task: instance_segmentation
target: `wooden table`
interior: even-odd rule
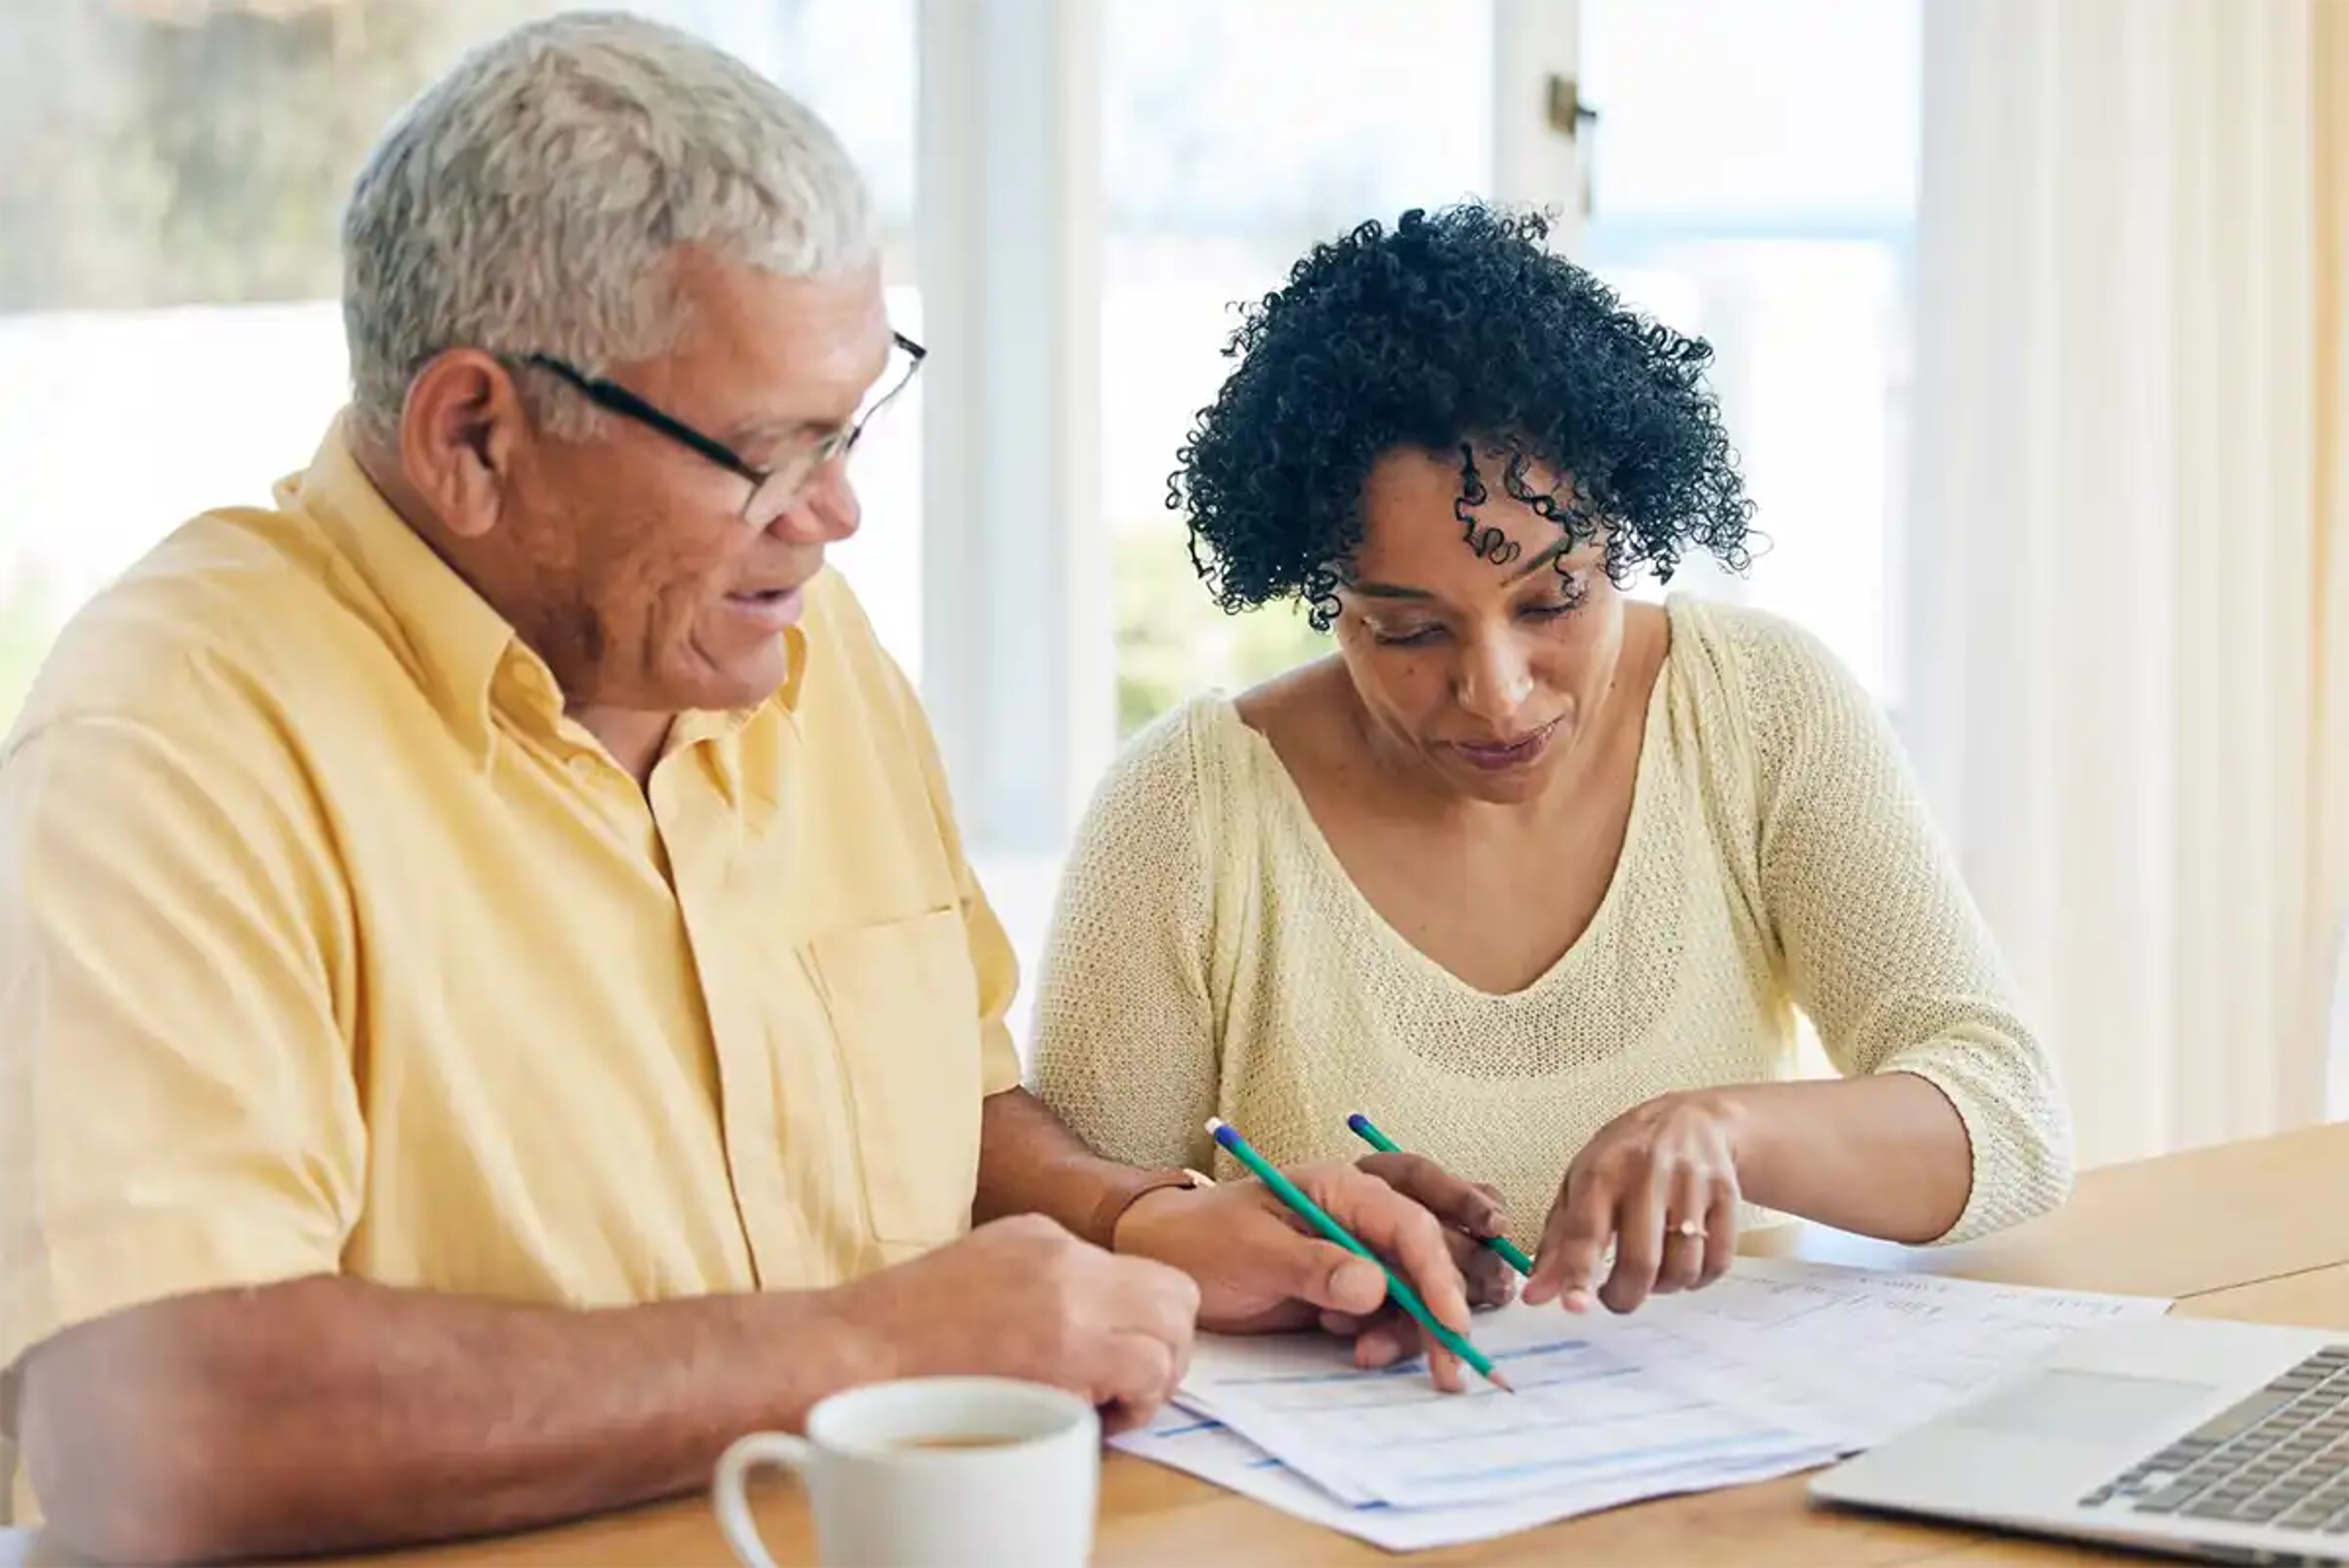
[[[2086,1176],[2063,1212],[1981,1244],[1918,1252],[1794,1226],[1749,1238],[1749,1251],[1925,1269],[2023,1284],[2178,1296],[2180,1313],[2349,1330],[2349,1123],[2102,1169]],[[2092,1551],[2018,1542],[1984,1533],[1822,1511],[1807,1504],[1803,1477],[1627,1507],[1485,1543],[1413,1555],[1414,1564],[1685,1564],[1711,1563],[1816,1568],[2120,1561]],[[1097,1565],[1393,1563],[1391,1555],[1167,1469],[1116,1454],[1104,1466]],[[732,1563],[705,1500],[697,1497],[543,1532],[368,1559],[379,1568],[577,1568],[588,1564],[727,1567]],[[808,1513],[799,1493],[781,1484],[761,1493],[761,1516],[779,1563],[815,1561]]]
[[[1919,1251],[1809,1227],[1789,1227],[1753,1237],[1744,1251],[1951,1273],[2002,1282],[2183,1298],[2349,1261],[2349,1124],[2338,1124],[2098,1169],[2083,1176],[2071,1200],[2055,1215],[1969,1246]]]

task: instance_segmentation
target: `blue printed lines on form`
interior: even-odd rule
[[[1667,1417],[1702,1413],[1710,1408],[1703,1404],[1692,1403],[1598,1417],[1577,1415],[1547,1421],[1525,1421],[1513,1424],[1508,1433],[1513,1439],[1529,1433],[1548,1430],[1569,1430],[1586,1432],[1610,1426],[1636,1425]],[[1488,1431],[1474,1430],[1413,1438],[1409,1445],[1417,1450],[1449,1443],[1489,1441],[1494,1435]]]
[[[1537,1462],[1416,1477],[1421,1485],[1433,1486],[1516,1478],[1580,1469],[1614,1470],[1628,1468],[1633,1472],[1678,1463],[1698,1454],[1754,1447],[1772,1441],[1770,1436],[1752,1434],[1677,1442],[1595,1455],[1574,1456]],[[1635,1461],[1652,1459],[1657,1463],[1642,1467]]]
[[[1420,1355],[1379,1368],[1342,1367],[1322,1371],[1221,1377],[1215,1379],[1216,1386],[1230,1387],[1268,1387],[1350,1383],[1419,1376],[1426,1371],[1426,1357]],[[1586,1340],[1567,1340],[1492,1353],[1489,1358],[1497,1364],[1593,1349]]]

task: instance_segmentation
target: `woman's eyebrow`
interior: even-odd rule
[[[1508,579],[1513,584],[1526,579],[1542,567],[1552,564],[1576,547],[1578,542],[1570,537],[1561,537],[1513,573]]]

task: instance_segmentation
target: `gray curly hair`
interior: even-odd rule
[[[862,265],[875,254],[871,198],[864,182],[829,128],[807,108],[737,58],[682,30],[626,13],[585,12],[530,23],[473,50],[393,119],[358,174],[343,223],[344,306],[356,426],[364,437],[394,440],[410,380],[433,356],[460,346],[504,356],[547,352],[588,370],[661,353],[674,342],[682,317],[668,284],[668,264],[678,246],[696,246],[723,261],[800,278]],[[585,402],[525,381],[534,415],[566,436],[585,435],[597,416]]]

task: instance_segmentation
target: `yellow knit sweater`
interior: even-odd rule
[[[1516,1240],[1533,1245],[1570,1158],[1610,1117],[1663,1091],[1792,1076],[1799,1007],[1841,1073],[1912,1072],[1938,1085],[1961,1113],[1973,1147],[1971,1196],[1949,1241],[2009,1225],[2054,1207],[2069,1188],[2070,1126],[2053,1061],[2022,1020],[1995,949],[1936,835],[1889,725],[1866,692],[1817,641],[1775,618],[1677,596],[1670,600],[1671,649],[1651,701],[1621,860],[1588,928],[1547,974],[1512,995],[1476,992],[1413,948],[1375,913],[1340,867],[1272,748],[1219,696],[1198,698],[1135,737],[1100,787],[1069,860],[1039,979],[1032,1086],[1100,1153],[1137,1165],[1211,1167],[1206,1118],[1222,1115],[1278,1164],[1361,1155],[1344,1118],[1362,1110],[1398,1141],[1504,1193]]]

